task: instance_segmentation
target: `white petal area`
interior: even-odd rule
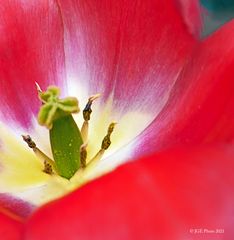
[[[38,205],[42,204],[62,195],[69,190],[70,187],[67,180],[55,175],[51,176],[43,172],[43,164],[33,153],[22,140],[20,135],[16,137],[15,133],[1,123],[0,127],[1,135],[0,162],[0,192],[9,194],[20,198],[33,204]]]
[[[19,130],[12,131],[1,123],[0,128],[1,135],[0,160],[0,192],[25,201],[34,205],[38,206],[60,197],[77,188],[91,179],[88,175],[86,177],[87,172],[82,173],[79,177],[75,177],[70,180],[68,180],[57,175],[49,175],[43,172],[43,164],[34,154],[32,150],[28,148],[26,144],[22,140],[20,135],[16,135]],[[42,143],[46,136],[43,136],[41,143]],[[37,130],[41,130],[40,126]]]
[[[75,179],[68,180],[55,174],[49,175],[43,172],[43,164],[34,154],[32,150],[28,148],[19,135],[12,131],[1,123],[0,126],[1,137],[0,158],[0,192],[25,201],[36,206],[39,206],[57,198],[61,197],[85,183],[89,179],[80,175],[79,179]]]
[[[162,95],[160,99],[151,99],[151,103],[150,105],[144,96],[147,96],[147,88],[148,90],[153,86],[149,86],[143,90],[144,94],[135,95],[137,96],[133,103],[127,100],[120,104],[119,100],[114,98],[114,92],[110,92],[108,99],[104,100],[101,97],[93,102],[92,109],[91,119],[89,122],[88,151],[89,155],[88,158],[92,158],[100,149],[101,143],[103,138],[106,134],[108,127],[111,122],[118,122],[111,137],[112,145],[105,154],[105,158],[110,156],[133,140],[137,136],[144,131],[157,116],[166,104],[177,78],[176,75],[173,82],[168,88],[166,92]],[[70,96],[75,96],[78,98],[81,111],[79,114],[75,114],[74,117],[79,127],[81,128],[83,121],[82,111],[91,95],[97,94],[97,92],[91,92],[90,94],[88,87],[85,85],[79,83],[82,82],[77,80],[79,79],[74,77],[69,79],[66,86],[66,94]],[[89,74],[83,76],[81,80],[87,81]],[[100,85],[100,90],[98,93],[102,94],[103,89]],[[160,91],[160,89],[155,89],[155,91]],[[119,165],[117,163],[113,165]]]

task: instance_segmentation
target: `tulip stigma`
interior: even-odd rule
[[[77,98],[73,97],[60,98],[60,89],[55,86],[49,86],[46,91],[42,91],[38,83],[36,83],[36,86],[39,98],[42,103],[38,115],[38,123],[41,125],[46,127],[49,131],[51,148],[54,160],[51,159],[39,149],[29,135],[22,135],[23,139],[34,152],[38,158],[42,160],[44,165],[43,173],[44,172],[51,175],[55,173],[69,180],[79,169],[83,169],[91,163],[101,159],[106,149],[108,149],[111,143],[110,137],[114,129],[115,123],[114,121],[109,125],[107,133],[102,142],[100,151],[89,161],[87,161],[87,145],[89,122],[92,111],[91,107],[94,100],[100,97],[100,93],[90,97],[83,111],[83,116],[84,122],[80,131],[72,115],[73,113],[77,113],[80,111]]]

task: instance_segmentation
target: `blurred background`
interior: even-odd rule
[[[204,8],[203,12],[204,26],[204,27],[202,35],[203,37],[208,35],[214,31],[226,22],[234,18],[234,0],[200,0],[201,3]]]

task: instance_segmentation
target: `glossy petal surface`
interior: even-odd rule
[[[111,96],[114,100],[114,107],[123,112],[129,110],[139,110],[146,111],[150,109],[150,113],[154,115],[164,102],[180,70],[187,55],[190,51],[194,41],[192,37],[188,32],[177,6],[176,1],[171,1],[167,2],[151,0],[130,2],[125,0],[115,1],[105,1],[107,0],[95,1],[90,0],[86,1],[67,0],[69,1],[58,1],[63,19],[65,31],[65,49],[67,60],[66,64],[68,75],[67,79],[68,87],[73,93],[76,89],[82,95],[85,89],[88,94],[99,92],[103,93],[103,100]],[[152,108],[152,98],[157,98],[159,99],[154,108]]]
[[[195,13],[199,13],[195,4],[189,4],[184,1],[169,1],[169,2],[154,0],[138,1],[132,2],[123,0],[119,1],[91,1],[93,0],[83,1],[67,0],[69,1],[58,1],[61,11],[65,32],[64,36],[67,74],[67,89],[73,95],[82,96],[80,106],[84,106],[86,100],[89,94],[101,92],[103,96],[95,104],[91,120],[88,150],[92,156],[98,151],[100,139],[109,123],[114,120],[119,122],[113,135],[113,144],[106,156],[111,156],[122,147],[126,145],[146,128],[162,109],[166,103],[172,89],[183,66],[195,43],[187,22],[182,16],[188,17],[188,9],[194,9]],[[118,156],[115,164],[120,164]],[[197,19],[192,22],[198,23]]]
[[[0,235],[2,240],[22,240],[23,228],[23,226],[19,219],[11,214],[10,214],[3,209],[0,208]]]
[[[4,122],[0,136],[1,140],[1,175],[0,192],[7,194],[12,194],[34,204],[43,203],[48,196],[41,195],[45,188],[47,192],[48,181],[53,180],[41,172],[42,164],[31,155],[25,161],[25,156],[18,154],[30,150],[20,144],[22,140],[20,135],[25,132],[25,127],[30,127],[27,131],[43,151],[50,156],[49,146],[46,133],[31,123],[34,114],[39,108],[39,103],[35,89],[34,81],[38,82],[43,90],[51,83],[62,85],[62,96],[69,92],[73,96],[77,96],[80,101],[80,107],[85,106],[89,94],[101,92],[103,97],[93,110],[92,120],[90,130],[90,139],[88,149],[89,157],[92,158],[99,150],[102,139],[105,135],[109,123],[114,120],[118,122],[118,128],[113,135],[113,144],[108,152],[109,156],[133,139],[137,135],[152,121],[164,105],[189,53],[196,42],[184,20],[180,10],[183,5],[178,5],[178,1],[170,0],[166,3],[158,0],[138,0],[133,3],[125,0],[115,1],[99,0],[37,1],[14,0],[3,2],[0,7],[0,32],[2,37],[0,43],[1,62],[0,71],[0,92],[2,96],[2,104],[0,118]],[[5,146],[5,138],[15,138],[14,144]],[[24,166],[32,167],[36,172],[30,171]],[[152,98],[157,100],[152,107]],[[110,171],[109,167],[100,172]],[[10,136],[12,131],[15,136]],[[7,135],[2,134],[3,130]]]
[[[169,100],[163,109],[152,124],[143,134],[139,136],[140,148],[141,153],[137,150],[136,155],[143,154],[142,149],[147,153],[160,149],[176,145],[189,144],[198,144],[217,141],[232,142],[234,138],[234,116],[233,112],[234,104],[234,73],[233,69],[234,65],[234,37],[233,33],[234,27],[234,20],[224,26],[210,37],[206,39],[198,45],[185,66],[171,93]]]
[[[64,81],[63,87],[74,93],[78,97],[98,92],[102,92],[106,98],[111,96],[115,99],[114,103],[115,107],[123,111],[140,109],[145,111],[150,109],[153,115],[163,105],[173,84],[194,41],[192,37],[187,31],[184,21],[180,15],[176,1],[163,2],[155,0],[137,1],[133,4],[126,0],[116,1],[71,0],[65,1],[30,1],[30,3],[21,0],[19,1],[6,1],[1,4],[1,40],[0,44],[1,56],[1,64],[0,75],[2,84],[0,89],[8,115],[22,122],[28,126],[30,122],[31,110],[35,110],[37,106],[37,98],[34,89],[34,81],[38,82],[43,88],[47,85]],[[151,97],[161,99],[156,108],[151,109]],[[126,104],[125,99],[132,103]]]
[[[188,239],[219,239],[232,240],[234,236],[232,224],[234,217],[234,208],[233,204],[234,196],[233,190],[234,184],[233,168],[234,164],[233,159],[234,154],[233,147],[215,146],[199,149],[173,150],[155,155],[124,165],[112,173],[90,183],[82,188],[58,201],[52,202],[38,210],[27,223],[26,239],[38,240],[43,235],[45,240],[55,237],[59,240],[66,239],[120,239],[124,240],[139,239],[183,240]],[[225,234],[193,234],[189,230],[198,228],[214,230],[224,228]]]

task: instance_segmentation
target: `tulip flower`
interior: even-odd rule
[[[0,234],[6,239],[165,239],[233,239],[232,223],[234,218],[233,195],[234,180],[232,175],[233,163],[233,107],[234,47],[233,34],[234,22],[230,22],[208,38],[200,41],[198,35],[200,26],[199,7],[196,1],[170,0],[108,1],[104,0],[32,1],[14,0],[0,3],[1,59],[0,84],[1,100],[0,197]],[[60,147],[67,139],[63,129],[69,124],[69,135],[80,152],[80,158],[72,157],[75,168],[67,167],[57,150],[64,154]],[[68,112],[66,107],[71,107],[67,120],[55,128],[54,120],[59,119],[56,111]],[[82,108],[90,114],[92,104],[92,114],[87,119],[77,112]],[[107,135],[111,143],[107,150],[102,143]],[[87,154],[87,162],[81,162],[83,149]],[[65,152],[74,155],[67,144]],[[55,109],[53,113],[41,110]],[[22,140],[21,134],[30,148]]]

